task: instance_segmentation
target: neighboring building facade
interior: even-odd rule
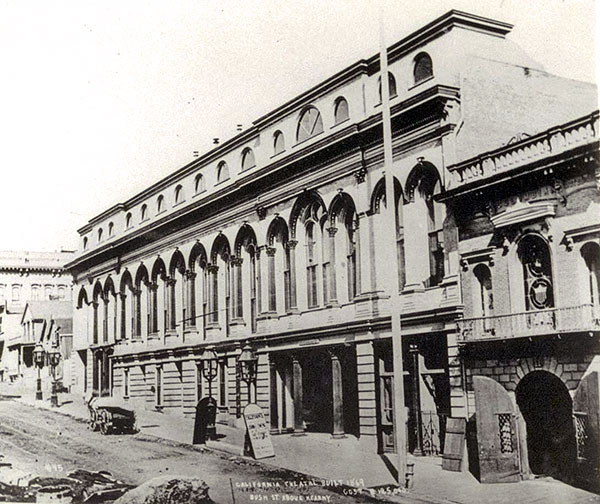
[[[448,167],[451,175],[443,198],[458,227],[458,246],[465,317],[458,325],[464,374],[451,378],[458,382],[464,380],[468,394],[467,415],[476,414],[477,436],[487,444],[487,454],[504,460],[495,470],[500,481],[519,476],[519,471],[553,475],[568,480],[579,478],[598,481],[600,411],[598,377],[600,369],[600,174],[598,154],[600,131],[598,109],[586,115],[531,135],[523,135],[508,144]]]
[[[20,337],[12,337],[8,345],[8,352],[16,352],[17,371],[18,381],[25,390],[32,391],[36,388],[37,368],[34,358],[33,352],[36,345],[41,344],[47,354],[50,349],[55,348],[60,350],[61,358],[55,374],[58,382],[68,389],[72,386],[71,379],[77,379],[71,375],[72,323],[72,314],[73,306],[70,300],[45,300],[41,301],[29,301],[25,306],[20,323],[21,332]],[[49,360],[46,356],[42,372],[42,382],[44,390],[49,391],[51,386],[52,376]]]
[[[74,256],[72,251],[48,252],[18,251],[0,251],[0,330],[0,379],[14,381],[19,379],[19,367],[18,352],[13,348],[22,337],[21,321],[25,306],[29,301],[58,300],[72,301],[72,281],[70,273],[64,270],[64,265]]]
[[[192,415],[197,401],[210,392],[218,401],[220,422],[236,423],[250,398],[267,412],[273,433],[314,431],[357,436],[366,450],[394,451],[390,309],[402,310],[406,405],[409,411],[410,451],[432,453],[440,450],[439,433],[447,416],[467,416],[468,405],[463,381],[453,379],[463,373],[456,321],[463,316],[460,278],[459,238],[454,218],[440,199],[453,173],[446,167],[503,143],[528,126],[536,131],[595,109],[595,86],[550,76],[505,37],[512,26],[453,10],[394,45],[389,50],[395,186],[396,237],[385,236],[383,223],[385,199],[378,56],[362,60],[254,122],[253,126],[128,200],[105,211],[79,230],[81,250],[68,266],[75,280],[74,348],[77,371],[84,379],[79,391],[121,396],[134,403],[170,413]],[[258,376],[249,393],[241,379],[237,358],[247,340],[258,355]],[[387,261],[398,260],[401,306],[391,307],[385,291]],[[201,374],[200,359],[208,346],[214,346],[219,360],[217,376],[209,385]],[[394,238],[397,257],[385,257],[380,243]]]

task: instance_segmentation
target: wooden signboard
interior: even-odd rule
[[[275,456],[268,425],[264,414],[261,408],[255,404],[249,404],[244,409],[243,414],[247,431],[247,436],[250,442],[254,458],[259,459],[271,457]]]
[[[442,470],[461,472],[462,468],[465,441],[466,423],[466,419],[462,418],[448,418],[447,420],[444,447],[444,452],[442,458]]]

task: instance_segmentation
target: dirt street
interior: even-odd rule
[[[362,495],[345,496],[342,488],[333,491],[319,481],[303,481],[288,471],[274,469],[257,462],[210,451],[198,451],[190,447],[167,444],[140,434],[134,435],[102,435],[98,432],[91,432],[85,423],[57,413],[38,409],[10,400],[0,400],[0,454],[4,455],[3,461],[13,463],[14,469],[35,475],[58,477],[78,468],[94,471],[110,471],[115,478],[136,485],[156,476],[168,474],[194,476],[204,479],[210,487],[210,496],[219,504],[269,501],[276,502],[328,502],[333,503],[376,502]],[[13,469],[0,468],[0,481],[16,473]]]

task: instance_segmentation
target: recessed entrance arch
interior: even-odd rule
[[[575,464],[576,456],[575,435],[572,417],[572,399],[564,383],[555,375],[546,371],[541,370],[531,372],[522,378],[516,389],[516,401],[526,423],[528,458],[530,468],[533,473],[553,476],[562,479],[570,479],[572,469]]]

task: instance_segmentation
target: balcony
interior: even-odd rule
[[[473,342],[510,339],[548,335],[559,333],[570,333],[596,331],[600,330],[600,306],[588,304],[578,306],[543,310],[503,315],[458,320],[459,341],[464,343]]]

